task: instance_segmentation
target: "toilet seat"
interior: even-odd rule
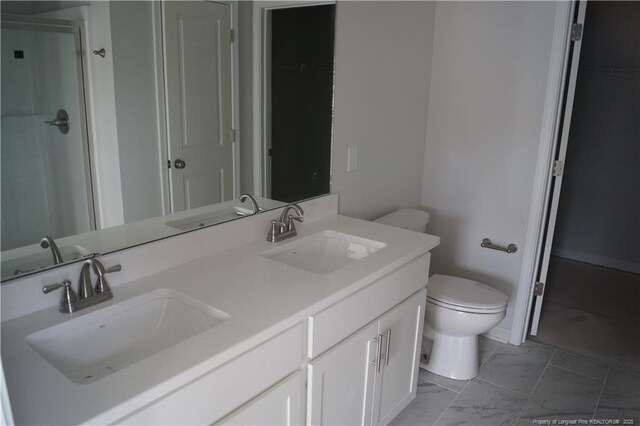
[[[436,274],[429,278],[427,286],[427,301],[435,305],[454,310],[473,313],[496,313],[504,311],[507,305],[508,299],[506,295],[484,284],[478,282],[457,277]]]

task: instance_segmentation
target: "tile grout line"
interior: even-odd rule
[[[438,386],[442,388],[453,392],[457,394],[458,394],[463,390],[456,390],[448,387],[439,383],[434,382],[427,379],[424,379],[429,383]],[[466,387],[466,384],[465,385]],[[464,390],[464,387],[463,388]]]
[[[457,394],[461,392],[461,390],[457,390],[449,387],[443,384],[435,382],[431,378],[427,377],[422,377],[423,380],[431,384],[438,386],[442,388],[456,393]],[[434,373],[432,373],[425,369],[422,370],[426,372],[430,375],[437,375]],[[452,379],[450,380],[454,380],[456,379]]]
[[[485,361],[480,364],[479,369],[486,364],[497,349],[498,349],[499,345],[498,343],[490,352]]]
[[[459,397],[462,393],[468,386],[471,382],[471,378],[465,385],[462,389],[448,405],[438,418],[436,420],[433,424],[433,425],[437,425],[440,420]]]
[[[594,380],[600,380],[600,379],[572,370],[569,369],[565,367],[559,366],[551,363],[550,366],[569,372],[576,374],[580,376]],[[607,365],[607,375],[608,373],[609,365],[608,367]],[[605,380],[606,378],[606,374],[604,378]]]
[[[520,410],[515,420],[519,420],[521,415],[522,415],[524,408],[526,408],[531,397],[542,379],[543,376],[546,371],[551,363],[551,361],[557,352],[557,349],[553,349],[553,353],[551,355],[539,377],[536,383],[532,389],[531,390],[527,397],[527,400],[523,406]]]
[[[604,380],[602,386],[598,399],[595,406],[593,414],[591,418],[595,418],[596,413],[602,397],[610,372],[611,368],[610,364],[607,369],[607,372]]]
[[[505,386],[494,383],[486,379],[476,377],[477,380],[482,382],[499,388],[503,390],[523,396],[528,398],[528,395],[524,393],[505,387]]]

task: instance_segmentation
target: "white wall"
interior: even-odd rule
[[[418,205],[421,188],[432,41],[435,3],[429,2],[346,2],[338,2],[336,11],[335,96],[334,140],[332,154],[332,191],[340,192],[340,213],[361,218],[371,219],[400,207]],[[347,174],[347,148],[358,147],[358,170]]]
[[[578,77],[561,194],[554,239],[553,254],[576,260],[633,272],[640,273],[640,171],[638,165],[640,154],[640,51],[640,2],[595,2],[588,4]]]
[[[442,237],[441,245],[432,254],[432,272],[456,275],[485,282],[506,293],[511,299],[507,315],[499,327],[511,328],[524,247],[548,75],[556,8],[555,2],[441,2],[436,5],[436,12],[421,204],[432,214],[428,232]],[[516,254],[511,254],[480,248],[481,240],[486,237],[498,244],[516,243],[520,249]]]

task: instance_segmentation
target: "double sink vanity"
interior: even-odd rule
[[[62,278],[71,280],[75,289],[81,263],[25,279],[20,285],[30,288],[23,294],[39,298],[36,304],[9,309],[19,292],[3,286],[2,360],[14,422],[25,424],[387,424],[415,397],[430,256],[429,251],[439,244],[439,238],[338,215],[336,194],[300,203],[306,212],[297,236],[275,243],[266,241],[268,228],[280,211],[268,212],[100,257],[106,267],[121,263],[123,271],[107,275],[114,298],[71,314],[60,313],[57,298],[37,290]]]

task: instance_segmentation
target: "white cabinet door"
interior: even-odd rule
[[[379,323],[379,332],[382,339],[384,359],[381,371],[376,377],[372,420],[372,424],[387,424],[405,407],[412,401],[416,393],[419,359],[424,317],[424,310],[426,298],[426,290],[422,290],[380,318]]]
[[[276,425],[281,426],[300,425],[303,423],[302,412],[302,382],[301,373],[296,373],[281,383],[268,390],[233,413],[229,416],[216,423],[223,425]]]
[[[377,336],[378,323],[374,322],[341,343],[309,364],[308,371],[307,402],[307,423],[313,425],[366,425],[370,424],[371,405],[375,367],[371,364],[376,358],[376,343],[372,340]]]

